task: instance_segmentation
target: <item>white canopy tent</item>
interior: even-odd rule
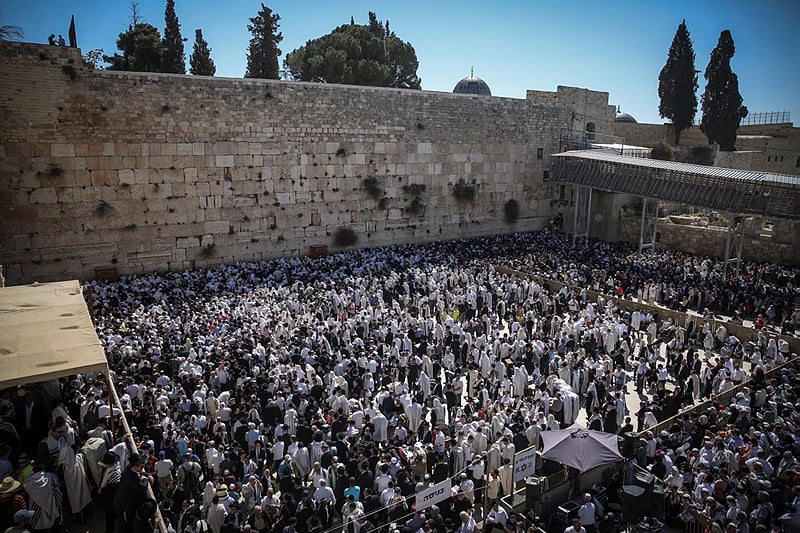
[[[110,376],[107,359],[92,322],[80,283],[76,280],[68,281],[7,287],[0,288],[0,390],[14,386],[47,381],[62,377],[91,372],[102,372],[106,378],[114,405],[122,412],[120,400]],[[135,442],[130,437],[130,429],[124,416],[120,418],[133,452],[138,452]],[[159,530],[167,532],[161,520]],[[152,489],[148,487],[148,496],[153,499]],[[157,518],[161,519],[160,509],[156,508]]]
[[[67,281],[0,288],[0,389],[88,372],[101,372],[108,376],[108,365],[104,350],[94,329],[79,281]]]

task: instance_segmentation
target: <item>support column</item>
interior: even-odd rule
[[[652,253],[657,247],[657,227],[659,203],[659,199],[642,198],[642,213],[640,227],[639,254],[640,258],[644,251],[649,249]]]
[[[592,188],[575,185],[574,190],[575,197],[574,210],[573,237],[572,246],[576,246],[578,239],[584,239],[584,242],[588,241],[589,235],[589,229],[591,217],[591,210]]]
[[[730,216],[727,229],[725,252],[723,275],[723,280],[727,279],[729,265],[735,265],[735,273],[738,277],[740,270],[742,249],[743,249],[745,221],[744,217],[740,216]]]

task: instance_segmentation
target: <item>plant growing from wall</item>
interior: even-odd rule
[[[346,247],[354,245],[358,240],[358,236],[352,228],[341,227],[336,230],[333,236],[333,243],[338,247]]]
[[[410,184],[403,186],[403,189],[402,189],[408,203],[406,210],[407,211],[412,214],[417,215],[421,214],[425,210],[425,205],[422,200],[422,196],[426,190],[426,185],[422,184]]]
[[[208,259],[212,257],[216,254],[216,247],[215,243],[210,243],[200,249],[200,256],[205,259]]]
[[[62,168],[58,165],[50,164],[47,170],[43,172],[39,172],[36,174],[40,177],[55,179],[60,178],[64,176],[64,172]]]
[[[452,193],[456,200],[460,202],[471,203],[474,201],[476,192],[475,186],[470,184],[466,184],[463,179],[454,185]]]
[[[113,208],[107,201],[101,200],[95,210],[97,216],[103,217],[109,214]]]
[[[519,203],[514,199],[510,199],[505,202],[504,207],[504,219],[506,223],[511,224],[515,223],[518,219],[520,210]]]
[[[375,177],[367,177],[363,179],[363,187],[364,189],[370,197],[376,200],[380,199],[384,194],[384,189],[380,185],[379,180]]]
[[[74,80],[78,78],[78,72],[74,65],[67,64],[62,66],[62,71],[66,76],[70,78],[70,80]]]

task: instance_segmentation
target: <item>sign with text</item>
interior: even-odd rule
[[[452,496],[451,484],[450,479],[448,479],[425,489],[416,494],[416,509],[421,510],[427,508]]]
[[[534,475],[536,460],[536,451],[535,447],[530,447],[515,454],[514,459],[513,484],[529,476]]]

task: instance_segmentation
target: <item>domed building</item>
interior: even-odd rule
[[[620,123],[632,123],[636,124],[639,122],[635,118],[628,114],[621,111],[618,105],[615,118],[615,122]]]
[[[483,80],[474,76],[472,68],[471,70],[470,76],[464,78],[458,82],[452,92],[456,94],[467,94],[483,96],[491,96],[491,91],[487,83]]]

